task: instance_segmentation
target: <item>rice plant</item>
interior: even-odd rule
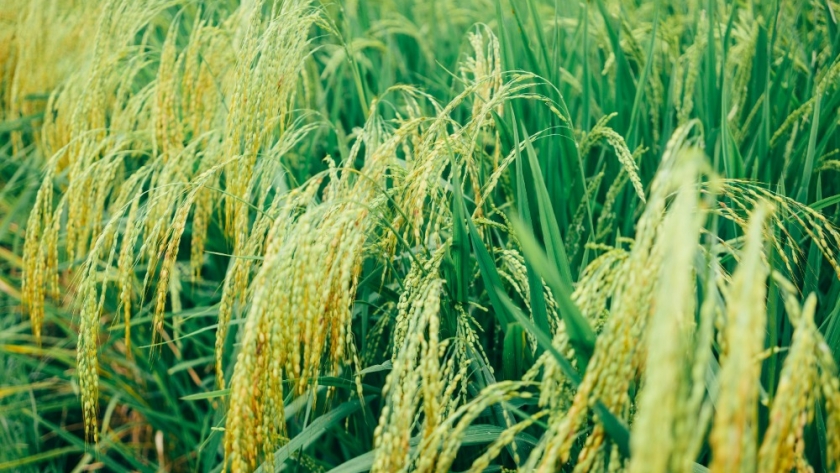
[[[832,472],[840,470],[840,35],[836,1],[438,0],[434,1],[208,0],[9,0],[0,4],[0,418],[0,471],[222,471],[439,472],[450,471],[687,472]]]

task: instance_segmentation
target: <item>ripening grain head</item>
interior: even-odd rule
[[[156,464],[158,469],[368,469],[375,471],[689,472],[709,466],[713,472],[832,471],[840,464],[840,385],[836,363],[838,250],[836,105],[839,73],[834,4],[687,2],[667,6],[614,0],[558,6],[549,1],[358,1],[258,0],[245,2],[12,0],[0,6],[0,140],[0,213],[0,290],[29,314],[33,347],[17,347],[19,320],[6,323],[0,353],[13,353],[0,369],[34,365],[25,409],[46,389],[56,396],[38,416],[66,431],[30,442],[30,428],[0,428],[0,439],[14,439],[16,452],[67,442],[77,421],[88,440],[102,443],[102,467],[116,469]],[[0,465],[22,465],[75,455],[33,452]],[[68,363],[62,334],[78,330],[75,359]],[[81,415],[61,404],[60,395],[73,396]],[[33,363],[22,352],[50,356]]]
[[[710,438],[713,451],[713,469],[724,471],[754,471],[756,458],[756,440],[760,366],[756,361],[764,345],[766,279],[768,275],[767,263],[763,257],[764,238],[767,218],[773,209],[768,204],[760,204],[750,216],[746,233],[745,248],[728,289],[725,336],[727,349],[721,362],[719,402]]]

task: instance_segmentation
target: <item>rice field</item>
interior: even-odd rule
[[[31,472],[506,472],[747,473],[840,471],[840,3],[833,0],[83,0],[0,1],[0,470]]]

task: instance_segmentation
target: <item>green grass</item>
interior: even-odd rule
[[[21,471],[367,471],[788,471],[808,465],[820,473],[840,468],[840,229],[840,86],[840,5],[830,0],[794,1],[459,0],[411,1],[162,1],[12,1],[0,7],[0,470]]]

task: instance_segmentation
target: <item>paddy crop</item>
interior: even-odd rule
[[[836,471],[840,466],[840,84],[839,3],[828,1],[443,0],[432,1],[186,0],[8,1],[0,6],[0,424],[0,469],[28,471],[398,471],[741,472]]]

